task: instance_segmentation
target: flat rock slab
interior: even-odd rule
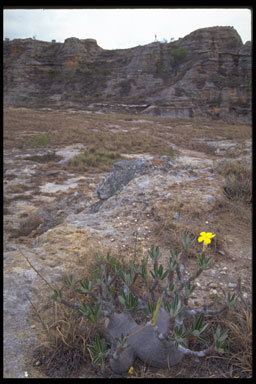
[[[167,156],[165,156],[158,159],[154,159],[150,161],[143,159],[131,160],[127,160],[121,161],[114,163],[114,167],[106,179],[101,182],[96,191],[96,196],[103,200],[107,199],[112,196],[118,191],[120,191],[133,179],[140,176],[151,172],[155,161],[155,164],[162,163],[169,168],[171,168],[172,164],[170,160]]]

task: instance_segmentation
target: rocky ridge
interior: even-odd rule
[[[168,43],[154,42],[150,44],[129,49],[107,50],[100,48],[94,39],[80,40],[74,37],[66,39],[64,43],[38,41],[31,39],[17,39],[10,41],[4,41],[4,101],[18,105],[42,107],[84,107],[112,111],[129,111],[152,115],[157,115],[182,118],[201,117],[249,122],[251,118],[251,44],[248,40],[244,45],[236,30],[231,27],[211,27],[197,30],[181,39]],[[183,51],[183,56],[176,56]]]

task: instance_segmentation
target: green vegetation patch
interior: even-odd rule
[[[49,145],[51,140],[50,141],[50,137],[47,135],[39,135],[34,137],[32,142],[32,146],[37,147],[44,147]]]
[[[178,47],[180,48],[172,49],[170,52],[170,54],[174,60],[175,64],[178,64],[176,65],[183,63],[186,59],[188,55],[188,51],[187,49],[183,47]]]
[[[114,161],[120,159],[121,157],[120,153],[118,152],[109,151],[104,149],[99,149],[91,148],[69,160],[68,166],[74,169],[83,170],[87,170],[91,168],[95,169],[99,168],[101,170],[108,170]]]

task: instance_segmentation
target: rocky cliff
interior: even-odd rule
[[[66,39],[64,43],[46,42],[29,39],[17,39],[10,41],[4,41],[4,101],[18,105],[42,107],[60,107],[75,106],[117,110],[124,109],[147,114],[186,118],[197,117],[251,121],[251,42],[243,44],[239,35],[233,27],[211,27],[197,30],[181,39],[168,43],[154,42],[150,44],[129,49],[105,50],[98,46],[96,40],[90,39],[80,40],[74,37]]]

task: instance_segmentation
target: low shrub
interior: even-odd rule
[[[218,173],[219,173],[225,177],[225,181],[224,192],[230,200],[240,200],[246,202],[246,203],[251,202],[252,196],[252,177],[251,170],[247,164],[243,164],[239,161],[231,161],[225,160],[218,163],[217,168]]]
[[[196,242],[187,234],[183,237],[181,251],[170,250],[169,264],[165,267],[160,263],[161,253],[159,247],[152,247],[147,257],[143,253],[143,257],[139,263],[135,251],[133,260],[129,263],[107,254],[106,258],[97,254],[97,262],[94,267],[85,278],[76,281],[73,275],[67,275],[66,281],[75,300],[65,300],[61,291],[49,284],[32,265],[28,259],[23,255],[32,268],[47,284],[53,292],[52,298],[55,302],[63,305],[73,310],[84,319],[94,326],[94,339],[90,339],[90,344],[86,346],[95,368],[99,367],[103,375],[107,360],[113,372],[120,374],[133,372],[133,365],[136,357],[153,367],[166,368],[179,364],[184,356],[204,357],[213,353],[223,355],[228,351],[228,343],[230,330],[235,323],[224,323],[228,327],[224,329],[220,325],[229,309],[235,307],[238,301],[238,295],[226,291],[224,301],[220,297],[212,303],[206,304],[201,308],[192,308],[191,303],[195,297],[196,289],[194,282],[205,270],[210,268],[212,258],[206,256],[207,247],[215,235],[209,232],[201,232],[197,241],[204,244],[198,255],[198,262],[197,269],[189,275],[185,275],[188,249]],[[189,344],[191,338],[199,343],[199,350],[192,350]],[[78,350],[72,347],[82,360],[81,346]],[[59,328],[58,333],[63,337],[65,325],[63,321],[63,331]],[[70,354],[65,352],[68,360],[74,361]],[[218,321],[209,320],[216,316]],[[63,363],[66,358],[62,357]]]
[[[50,141],[50,137],[47,135],[39,135],[34,137],[33,136],[32,142],[32,146],[37,147],[44,147],[49,145],[51,140]]]

